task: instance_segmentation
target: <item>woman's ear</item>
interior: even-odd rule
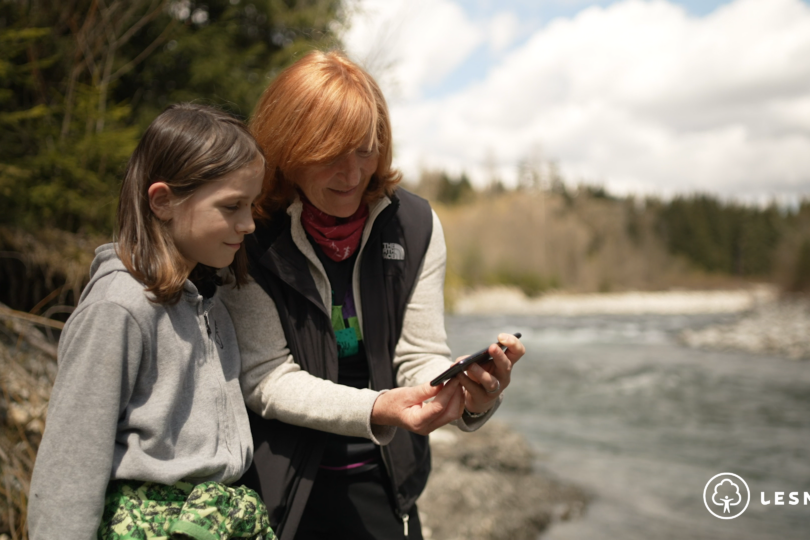
[[[173,218],[174,200],[173,193],[167,184],[163,182],[154,182],[148,189],[148,195],[150,208],[155,215],[162,221],[169,221]]]

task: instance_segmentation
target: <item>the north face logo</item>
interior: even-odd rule
[[[390,260],[404,260],[405,256],[405,252],[403,246],[396,243],[382,243],[382,255],[383,259]]]

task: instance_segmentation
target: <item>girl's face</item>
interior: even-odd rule
[[[334,217],[350,217],[358,210],[371,177],[377,169],[379,156],[377,148],[369,135],[368,142],[328,163],[308,165],[292,173],[292,181],[297,185],[312,204],[322,211]]]
[[[167,220],[170,233],[177,248],[191,270],[199,263],[216,268],[224,268],[231,264],[246,234],[252,233],[255,228],[252,216],[252,204],[260,193],[264,176],[264,161],[257,157],[252,163],[200,187],[190,196],[170,206],[171,217]]]

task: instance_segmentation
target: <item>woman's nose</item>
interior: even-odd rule
[[[347,179],[351,184],[355,184],[359,183],[361,176],[360,163],[354,151],[347,153],[342,162],[342,171],[345,175]]]

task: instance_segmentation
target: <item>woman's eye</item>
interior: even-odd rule
[[[239,206],[237,205],[225,205],[224,207],[225,209],[230,211],[234,211],[238,210]]]

